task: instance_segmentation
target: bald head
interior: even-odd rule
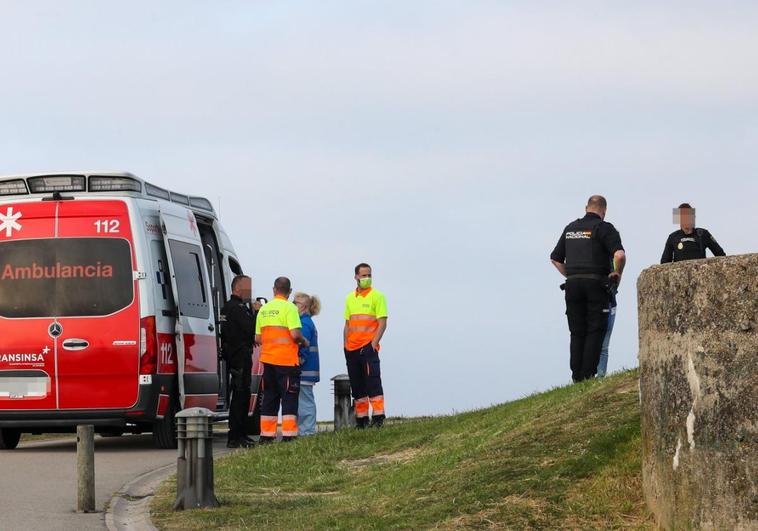
[[[603,196],[599,195],[592,195],[589,199],[585,210],[588,212],[594,213],[598,215],[604,220],[607,208],[607,201]]]
[[[599,195],[593,195],[588,199],[587,208],[603,208],[603,209],[607,208],[607,201],[603,196]]]
[[[290,280],[286,277],[279,277],[275,280],[273,289],[275,294],[286,296],[288,297],[291,292],[291,284]]]

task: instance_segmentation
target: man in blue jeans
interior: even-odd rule
[[[603,341],[596,376],[599,378],[605,376],[607,372],[608,352],[610,340],[614,325],[617,308],[616,294],[613,292],[611,297],[611,301],[609,305],[609,311],[607,329]]]

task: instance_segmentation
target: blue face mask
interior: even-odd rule
[[[372,285],[372,278],[368,277],[367,278],[363,278],[359,279],[359,285],[361,289],[367,289],[371,287]]]

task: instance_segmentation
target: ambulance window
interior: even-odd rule
[[[174,308],[174,304],[168,262],[162,240],[151,240],[151,253],[153,262],[155,269],[155,277],[156,281],[154,285],[157,303],[161,309]]]
[[[0,316],[10,318],[86,316],[102,316],[114,313],[130,305],[133,299],[133,279],[131,249],[128,241],[120,238],[51,238],[8,241],[0,243]]]
[[[234,258],[230,257],[229,258],[229,265],[231,270],[235,275],[239,275],[244,274],[240,265]]]
[[[199,246],[174,240],[169,240],[171,255],[176,276],[179,304],[179,309],[182,315],[189,317],[208,318],[209,314],[209,306],[206,294],[206,285],[203,253]]]

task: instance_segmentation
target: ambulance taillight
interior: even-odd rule
[[[155,374],[157,366],[157,349],[156,324],[154,315],[140,319],[140,362],[139,375],[145,375]]]

